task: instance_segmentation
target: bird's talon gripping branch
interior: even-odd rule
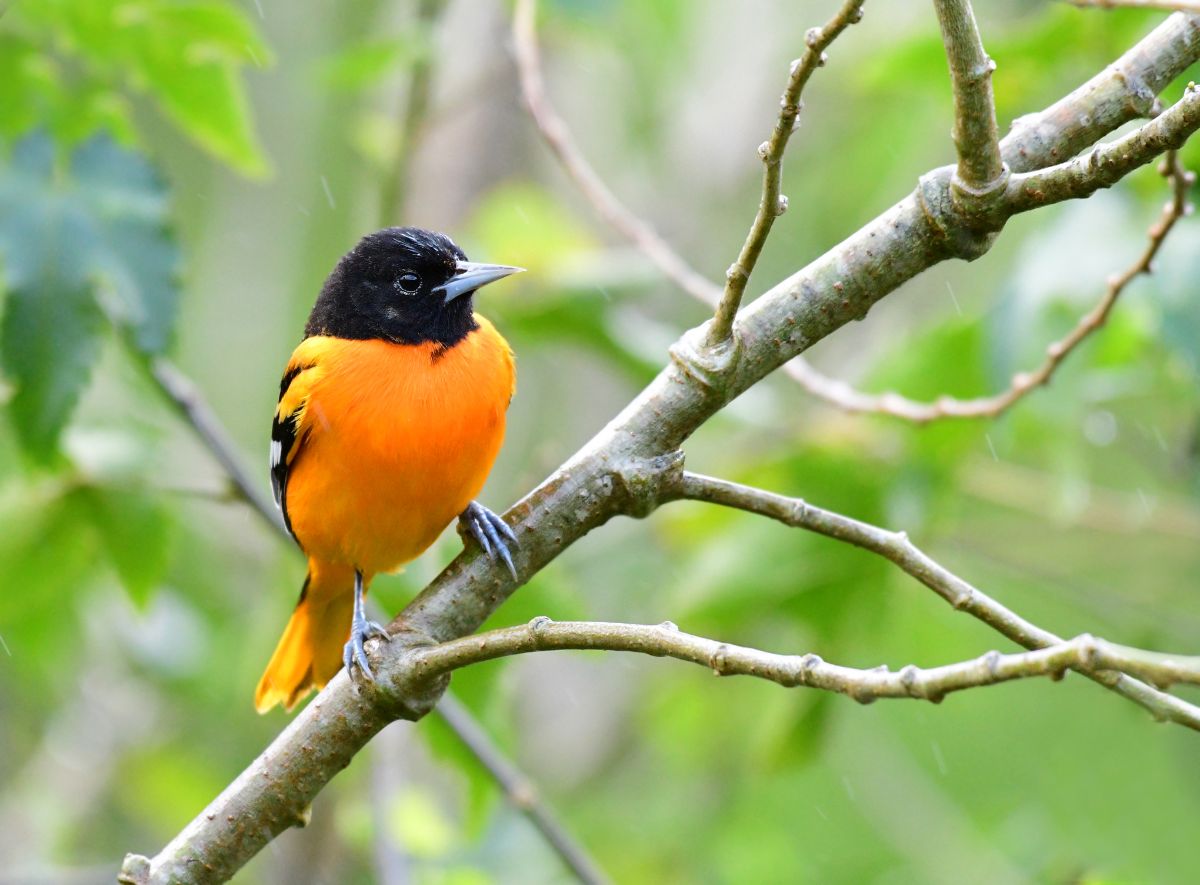
[[[363,577],[361,571],[355,571],[355,591],[354,608],[349,639],[343,648],[343,664],[353,680],[355,665],[363,677],[373,682],[374,678],[365,649],[365,642],[375,637],[386,641],[390,639],[390,635],[383,626],[366,618],[363,601],[364,594]]]
[[[519,547],[518,538],[501,517],[474,500],[461,515],[460,519],[473,538],[477,541],[490,560],[501,559],[514,579],[518,577],[509,547]]]

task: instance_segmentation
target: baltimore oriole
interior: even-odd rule
[[[308,558],[308,572],[296,608],[256,689],[255,706],[262,713],[281,703],[289,710],[311,690],[322,687],[344,665],[372,678],[363,641],[387,633],[364,615],[363,598],[374,574],[395,570],[424,552],[457,515],[490,557],[500,557],[513,572],[509,548],[517,539],[499,517],[473,500],[484,484],[504,437],[506,410],[514,390],[515,370],[511,348],[488,320],[472,311],[475,290],[522,269],[471,262],[448,236],[415,228],[388,228],[366,236],[340,260],[325,283],[283,376],[272,428],[270,457],[273,491],[288,530]]]

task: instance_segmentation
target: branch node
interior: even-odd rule
[[[920,177],[916,193],[923,215],[932,229],[944,255],[970,261],[980,257],[988,251],[1004,223],[1003,214],[996,218],[989,214],[968,214],[964,206],[974,198],[965,198],[961,206],[957,197],[961,183],[957,182],[955,167],[942,167]]]
[[[657,626],[664,631],[674,632],[678,632],[680,627],[672,621],[666,619]]]
[[[551,618],[544,615],[540,615],[535,617],[529,621],[527,626],[531,636],[534,646],[539,649],[544,647],[544,637],[543,632],[544,628],[554,623]]]
[[[669,350],[670,359],[689,376],[701,384],[711,393],[726,398],[729,378],[741,358],[741,340],[736,328],[732,329],[729,338],[718,342],[709,342],[708,338],[711,321],[686,333]]]
[[[682,451],[676,450],[665,454],[648,457],[630,457],[612,471],[614,494],[620,494],[620,513],[635,518],[643,518],[651,514],[663,503],[674,498],[674,491],[682,482],[685,457]]]
[[[781,194],[778,198],[775,213],[778,216],[786,213],[789,207],[789,200],[787,196]]]
[[[708,662],[710,668],[715,676],[722,676],[727,675],[728,659],[727,660],[728,648],[725,643],[720,643],[710,656]]]
[[[1092,634],[1084,633],[1076,637],[1075,641],[1078,651],[1080,665],[1089,670],[1095,670],[1099,653],[1099,644],[1097,640]]]
[[[146,885],[150,882],[151,868],[151,862],[145,856],[129,853],[125,857],[118,875],[117,880],[120,885]]]
[[[997,675],[1000,662],[1002,657],[1000,652],[993,649],[984,654],[981,660],[989,675],[993,677]]]
[[[376,679],[367,686],[367,702],[391,717],[416,721],[424,717],[437,705],[449,684],[449,675],[444,673],[427,676],[419,651],[438,644],[432,636],[398,618],[388,627],[392,634],[387,646],[387,654],[368,652],[376,672]],[[353,685],[357,690],[358,684],[352,680]]]
[[[920,671],[915,665],[910,664],[903,667],[899,674],[900,681],[909,696],[915,698],[924,698],[925,694],[918,686]]]

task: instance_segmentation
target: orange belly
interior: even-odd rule
[[[455,346],[437,356],[434,344],[402,345],[376,340],[322,339],[321,376],[309,392],[305,418],[307,434],[289,472],[285,505],[293,532],[309,557],[353,566],[368,574],[396,569],[421,554],[482,489],[503,440],[506,410],[516,378],[508,344],[483,317],[476,317],[481,327]]]

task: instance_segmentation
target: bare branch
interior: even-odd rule
[[[278,509],[247,471],[228,432],[191,379],[165,357],[153,357],[146,363],[151,377],[165,397],[174,405],[225,472],[240,498],[277,532],[286,536],[286,530]]]
[[[579,151],[569,130],[548,100],[541,71],[540,53],[537,42],[535,0],[517,0],[513,25],[514,51],[524,102],[540,133],[564,170],[605,221],[647,256],[664,275],[700,301],[712,305],[717,303],[721,292],[713,283],[699,274],[667,244],[649,224],[625,207],[611,191]]]
[[[991,78],[996,65],[985,52],[969,0],[934,0],[950,70],[955,102],[955,119],[953,135],[958,155],[955,183],[965,196],[981,197],[1002,187],[1006,171],[1000,153]]]
[[[787,497],[723,480],[684,472],[676,482],[674,490],[677,498],[709,502],[765,516],[791,526],[805,529],[866,549],[887,559],[931,589],[958,610],[965,611],[1025,648],[1042,649],[1062,645],[1062,638],[1027,621],[936,562],[912,543],[904,532],[893,532],[811,505],[800,499]],[[1080,669],[1087,676],[1147,709],[1156,719],[1170,721],[1200,731],[1200,708],[1160,691],[1128,675],[1108,672],[1102,667]],[[1167,677],[1164,669],[1158,678],[1166,682],[1195,680]]]
[[[1117,300],[1132,281],[1141,275],[1151,273],[1153,260],[1176,222],[1191,211],[1186,196],[1196,176],[1182,167],[1176,151],[1168,151],[1160,171],[1171,182],[1172,197],[1164,206],[1159,218],[1149,229],[1147,246],[1136,260],[1124,271],[1109,278],[1104,294],[1097,304],[1081,318],[1068,334],[1047,347],[1045,360],[1035,370],[1014,375],[1007,389],[994,395],[970,399],[942,397],[932,402],[918,402],[893,392],[878,394],[863,393],[840,381],[828,378],[798,359],[787,364],[784,370],[810,392],[848,412],[885,414],[921,424],[947,418],[968,419],[999,416],[1032,391],[1048,383],[1059,366],[1079,344],[1103,325]]]
[[[681,632],[675,624],[642,625],[601,622],[556,622],[542,616],[523,625],[503,628],[409,652],[407,663],[418,677],[433,678],[473,664],[519,654],[555,650],[596,650],[634,652],[654,656],[665,656],[704,666],[719,676],[746,675],[760,678],[788,687],[810,687],[845,695],[863,704],[886,698],[919,699],[938,703],[949,693],[1025,678],[1038,677],[1060,678],[1068,668],[1089,675],[1117,675],[1114,671],[1131,672],[1166,683],[1179,682],[1200,683],[1200,657],[1171,656],[1112,644],[1087,634],[1028,652],[1005,655],[992,651],[972,660],[930,668],[908,665],[893,673],[886,665],[867,670],[827,663],[815,654],[782,655]]]
[[[1091,7],[1105,9],[1127,8],[1160,10],[1165,11],[1180,11],[1196,13],[1200,13],[1200,0],[1066,0],[1072,5],[1082,8]]]
[[[529,820],[576,878],[586,885],[608,882],[607,878],[583,849],[570,835],[556,817],[550,813],[535,784],[524,775],[499,749],[467,708],[448,691],[435,710],[500,787],[509,803]]]
[[[1052,167],[1012,175],[1007,185],[1004,212],[1011,215],[1065,200],[1086,198],[1098,190],[1109,187],[1134,170],[1167,151],[1179,149],[1200,126],[1200,89],[1192,82],[1178,102],[1144,125],[1114,142],[1098,145],[1087,154]]]
[[[727,271],[724,289],[708,334],[708,345],[720,346],[729,340],[735,317],[742,301],[745,289],[776,218],[787,210],[787,198],[781,194],[783,156],[792,133],[796,130],[805,86],[815,70],[826,63],[826,49],[848,26],[861,20],[863,0],[846,0],[835,15],[822,27],[810,29],[806,36],[806,50],[801,58],[793,62],[786,87],[780,102],[780,112],[769,140],[759,146],[758,153],[765,165],[759,205],[751,228],[735,262]]]

